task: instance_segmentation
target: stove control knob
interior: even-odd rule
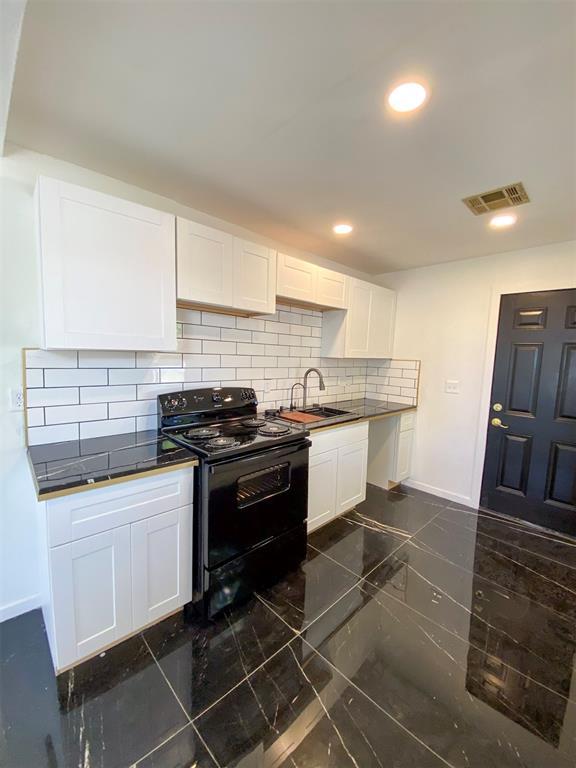
[[[212,396],[212,401],[215,403],[221,403],[222,398],[220,393],[213,393]]]

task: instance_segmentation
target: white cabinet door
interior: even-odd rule
[[[233,304],[234,308],[265,314],[274,312],[276,303],[276,251],[268,247],[235,238],[234,243],[234,269]]]
[[[338,461],[338,450],[333,450],[311,456],[309,462],[308,518],[307,527],[310,532],[332,519],[338,512],[336,505],[336,488]]]
[[[317,304],[325,307],[336,308],[346,308],[347,304],[347,297],[346,293],[347,285],[347,276],[343,274],[327,269],[321,267],[317,267],[317,275],[315,300]]]
[[[184,605],[192,599],[192,506],[188,505],[135,523],[131,527],[132,561],[132,590],[133,624],[136,629],[156,620]]]
[[[374,293],[370,284],[357,280],[351,280],[349,294],[346,334],[346,357],[367,357],[369,353],[369,341],[372,319],[372,308]]]
[[[393,344],[396,302],[396,292],[382,287],[372,286],[372,313],[370,321],[370,328],[368,350],[368,358],[391,358],[393,354]]]
[[[412,449],[414,430],[398,431],[397,443],[396,466],[395,476],[394,481],[399,482],[406,479],[410,476]]]
[[[345,512],[364,500],[366,496],[368,441],[363,441],[358,443],[346,446],[338,449],[337,507],[339,514]]]
[[[130,541],[130,526],[123,527],[51,549],[49,554],[52,596],[56,632],[57,666],[61,669],[130,633],[132,628]]]
[[[276,292],[278,296],[308,303],[314,303],[316,298],[316,291],[318,268],[313,264],[284,254],[278,253],[277,286]]]
[[[37,187],[37,200],[39,220],[39,246],[43,312],[43,344],[46,348],[114,350],[176,350],[175,217],[125,200],[52,179],[40,177]]]
[[[220,306],[231,307],[233,302],[233,271],[234,237],[230,234],[181,218],[177,218],[177,294],[179,300]]]

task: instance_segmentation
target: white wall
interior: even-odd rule
[[[21,348],[38,346],[40,340],[37,293],[37,278],[33,195],[37,175],[48,175],[183,216],[280,249],[292,255],[365,279],[369,276],[307,253],[303,253],[155,194],[80,167],[12,145],[6,144],[4,158],[0,158],[0,227],[1,231],[0,282],[0,621],[28,610],[38,604],[37,542],[35,517],[36,503],[25,451],[23,413],[9,411],[8,390],[22,386]]]
[[[398,291],[394,357],[420,358],[424,373],[420,388],[412,484],[416,487],[468,504],[476,504],[479,496],[479,475],[482,468],[488,405],[481,399],[491,380],[492,359],[499,292],[509,293],[572,287],[576,286],[576,242],[567,242],[475,259],[381,275],[379,279],[385,285]],[[460,395],[446,394],[443,389],[446,378],[460,381]]]

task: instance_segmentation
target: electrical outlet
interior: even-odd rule
[[[10,406],[10,411],[22,411],[24,407],[24,397],[23,390],[19,388],[10,388],[9,392]]]
[[[451,394],[460,394],[460,384],[459,380],[455,380],[445,379],[445,392]]]

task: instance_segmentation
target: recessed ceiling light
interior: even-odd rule
[[[515,224],[517,220],[517,215],[510,213],[508,214],[500,214],[493,217],[490,221],[490,225],[492,228],[499,229],[506,228]]]
[[[426,100],[428,95],[426,89],[422,84],[415,82],[406,82],[394,88],[390,93],[388,97],[388,103],[393,110],[399,112],[408,112],[418,109]]]
[[[347,223],[340,223],[333,226],[333,230],[335,234],[341,235],[345,235],[350,234],[353,230],[353,226]]]

